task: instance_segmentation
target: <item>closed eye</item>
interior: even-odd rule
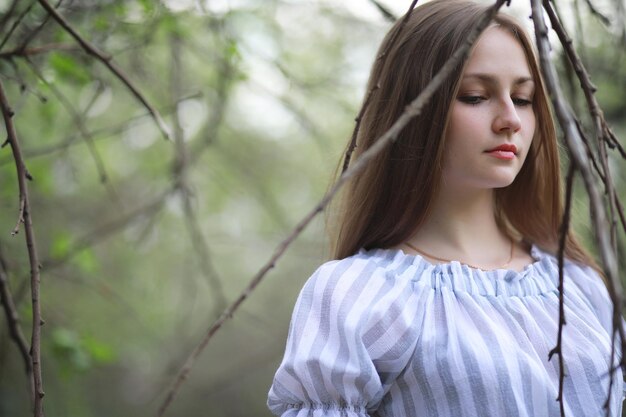
[[[532,105],[532,101],[527,99],[521,98],[512,98],[513,103],[517,106],[522,107],[528,106]]]
[[[475,105],[480,103],[486,100],[487,98],[483,96],[475,95],[470,95],[466,96],[462,96],[458,97],[458,100],[464,103],[469,104]]]

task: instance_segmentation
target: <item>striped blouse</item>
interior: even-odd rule
[[[556,344],[559,309],[557,260],[534,246],[530,252],[535,261],[520,272],[505,270],[481,271],[456,262],[433,265],[421,257],[390,249],[361,250],[351,257],[323,264],[306,283],[300,294],[293,314],[284,358],[276,374],[269,393],[268,406],[274,414],[290,417],[315,417],[328,416],[355,417],[378,416],[382,417],[559,416],[558,391],[559,368],[557,355],[548,361],[549,352]],[[565,316],[567,323],[563,332],[563,352],[565,364],[564,397],[565,414],[570,417],[604,416],[603,406],[609,391],[609,369],[611,345],[612,304],[601,279],[591,268],[565,261]],[[611,387],[610,416],[621,416],[623,379],[618,367]]]

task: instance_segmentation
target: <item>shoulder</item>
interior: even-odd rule
[[[585,306],[584,310],[591,312],[598,320],[607,332],[611,331],[612,327],[613,303],[608,292],[604,278],[595,269],[588,265],[578,262],[572,260],[566,259],[563,267],[565,280],[565,294],[566,298],[579,302],[574,304],[579,311]],[[551,255],[553,264],[557,265],[555,268],[556,280],[558,280],[558,263],[557,258]]]
[[[369,328],[370,320],[378,320],[390,307],[403,302],[402,310],[406,307],[402,300],[408,299],[406,295],[415,293],[412,281],[397,272],[406,267],[404,257],[392,251],[374,249],[376,250],[361,250],[357,253],[344,259],[330,261],[320,265],[305,284],[296,302],[296,317],[313,317],[333,321],[344,320],[342,326],[359,324]]]
[[[604,279],[595,269],[588,265],[580,262],[565,258],[563,265],[564,276],[569,280],[569,282],[581,290],[588,296],[594,299],[601,298],[606,298],[607,302],[609,299]],[[558,260],[555,255],[544,252],[555,266],[555,272],[558,277]]]
[[[389,280],[393,280],[398,264],[402,262],[394,251],[384,250],[380,249],[368,250],[361,249],[354,255],[338,260],[333,260],[326,262],[319,266],[306,283],[304,288],[309,290],[316,289],[318,290],[330,287],[335,287],[347,289],[367,283],[370,285],[389,283]]]
[[[595,310],[601,310],[613,306],[606,286],[604,278],[593,268],[587,265],[572,261],[568,261],[564,268],[567,275],[571,281],[585,296]]]

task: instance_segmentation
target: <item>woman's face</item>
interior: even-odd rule
[[[445,140],[442,187],[452,191],[467,191],[471,189],[489,189],[505,187],[511,184],[521,169],[530,147],[535,130],[536,121],[533,106],[534,82],[524,51],[516,38],[506,30],[493,25],[483,33],[469,58],[461,79],[459,92],[450,109],[450,118]]]

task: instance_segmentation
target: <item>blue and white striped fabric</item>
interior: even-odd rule
[[[457,263],[434,265],[420,257],[389,249],[362,250],[354,256],[322,265],[306,283],[295,306],[284,358],[276,374],[269,393],[268,406],[274,414],[290,417],[342,416],[421,417],[527,417],[560,416],[557,400],[559,367],[557,355],[548,362],[548,353],[556,345],[558,314],[558,266],[554,257],[533,246],[531,253],[536,261],[521,272],[506,270],[482,271]],[[566,261],[565,302],[566,325],[563,334],[563,350],[566,372],[564,387],[565,411],[568,417],[604,416],[603,406],[609,390],[609,369],[611,346],[612,305],[601,278],[589,268]],[[621,416],[623,380],[619,370],[614,373],[610,405],[610,416]]]

